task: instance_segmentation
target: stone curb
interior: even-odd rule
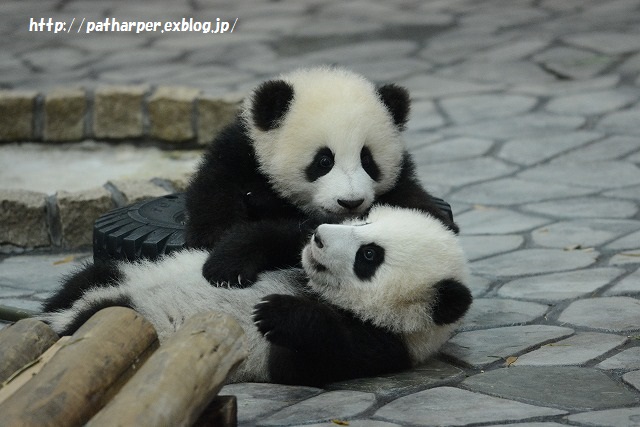
[[[53,89],[45,93],[21,90],[0,90],[0,142],[28,141],[51,142],[77,141],[88,139],[111,141],[126,140],[147,140],[178,144],[187,148],[210,141],[225,125],[232,121],[242,100],[236,97],[216,98],[202,94],[200,90],[188,87],[160,86],[155,88],[147,85],[109,85],[92,90],[79,87],[62,87]]]
[[[20,253],[36,249],[60,249],[71,250],[92,248],[92,240],[93,224],[98,217],[112,209],[178,191],[184,190],[184,182],[172,182],[159,178],[155,178],[149,181],[141,180],[113,180],[100,187],[75,192],[59,191],[53,196],[33,191],[0,189],[0,253]]]

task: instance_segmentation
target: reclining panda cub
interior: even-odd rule
[[[419,364],[439,349],[459,323],[471,303],[472,297],[466,286],[467,264],[456,235],[439,220],[423,212],[386,206],[375,206],[365,218],[348,220],[340,224],[323,224],[317,228],[302,252],[303,270],[294,268],[262,273],[254,285],[243,289],[212,287],[202,275],[202,266],[209,255],[208,251],[186,250],[172,254],[159,261],[119,262],[109,266],[94,265],[82,270],[76,280],[67,280],[63,288],[46,303],[41,318],[62,334],[73,333],[90,315],[107,306],[125,306],[136,310],[154,325],[161,341],[177,329],[187,317],[199,312],[215,309],[237,318],[246,333],[249,356],[232,376],[230,382],[258,381],[318,386],[330,382],[397,371]],[[110,277],[100,282],[96,281],[75,301],[74,287],[78,280],[89,280],[93,272],[95,277]]]

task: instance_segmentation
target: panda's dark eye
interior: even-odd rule
[[[318,159],[318,166],[325,169],[328,169],[333,167],[333,158],[329,156],[325,155]]]
[[[375,258],[376,253],[374,249],[370,248],[365,248],[363,251],[363,255],[365,260],[369,261],[373,261]]]
[[[362,280],[370,280],[375,274],[379,266],[383,264],[385,257],[385,253],[384,248],[374,243],[371,243],[361,246],[358,250],[356,254],[353,267],[356,275],[358,277]]]

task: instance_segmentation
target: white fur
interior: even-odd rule
[[[257,283],[245,289],[232,289],[211,286],[201,274],[202,267],[208,256],[208,252],[199,250],[186,250],[172,253],[158,262],[144,261],[134,263],[120,262],[119,267],[124,277],[117,286],[94,289],[88,292],[68,310],[42,315],[41,319],[50,323],[53,329],[58,331],[63,330],[72,321],[75,313],[89,309],[91,303],[124,295],[131,301],[134,308],[154,325],[161,342],[178,329],[188,317],[198,313],[214,310],[228,314],[238,320],[245,333],[249,356],[230,378],[229,382],[258,381],[268,381],[267,360],[267,342],[254,325],[251,319],[253,308],[265,296],[271,294],[293,294],[298,288],[297,284],[303,275],[302,269],[295,269],[262,273]]]
[[[277,192],[309,213],[332,214],[344,214],[346,210],[337,203],[338,199],[348,200],[365,199],[356,213],[363,212],[370,207],[376,196],[388,191],[397,180],[405,146],[388,110],[379,98],[373,83],[354,73],[340,69],[323,67],[301,70],[279,77],[294,87],[294,97],[280,127],[266,132],[255,127],[250,116],[253,98],[249,97],[244,105],[243,116],[253,142],[261,171],[266,175]],[[318,149],[328,147],[334,153],[335,163],[333,169],[327,174],[312,183],[305,178],[305,169],[311,162]],[[361,166],[360,151],[366,144],[381,172],[381,179],[376,183]]]
[[[174,253],[157,262],[141,261],[134,263],[120,262],[119,267],[124,279],[113,286],[90,290],[69,309],[39,316],[58,331],[64,330],[77,313],[90,308],[92,302],[124,296],[130,300],[134,308],[155,326],[162,341],[181,326],[185,319],[199,312],[217,310],[235,317],[245,331],[250,355],[231,378],[231,382],[254,381],[269,381],[267,367],[268,343],[252,322],[251,315],[254,307],[265,296],[273,293],[294,295],[311,290],[330,303],[351,311],[361,318],[403,336],[414,364],[422,362],[445,342],[458,324],[439,326],[432,321],[431,310],[434,298],[433,285],[442,279],[453,278],[465,284],[467,277],[466,262],[456,237],[437,220],[421,212],[390,207],[375,206],[365,220],[352,220],[340,225],[320,225],[316,234],[322,238],[323,247],[319,248],[312,240],[303,251],[303,265],[310,279],[306,290],[300,288],[305,279],[303,270],[293,269],[262,273],[255,284],[245,289],[230,289],[212,286],[202,277],[201,269],[209,254],[205,251],[185,250]],[[375,243],[385,248],[385,260],[371,280],[361,281],[353,272],[355,254],[361,245]],[[326,272],[319,272],[313,267],[316,261],[329,268]]]

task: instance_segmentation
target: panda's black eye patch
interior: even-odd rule
[[[356,254],[354,264],[354,272],[359,279],[364,280],[370,280],[375,274],[378,268],[384,261],[385,251],[382,247],[374,243],[368,244],[360,247]]]
[[[308,182],[312,182],[325,175],[333,168],[334,164],[334,155],[328,147],[323,147],[317,151],[311,163],[307,167],[305,171]]]
[[[374,161],[372,153],[368,147],[364,146],[362,149],[360,154],[361,164],[366,173],[375,181],[379,181],[381,173],[375,161]]]

